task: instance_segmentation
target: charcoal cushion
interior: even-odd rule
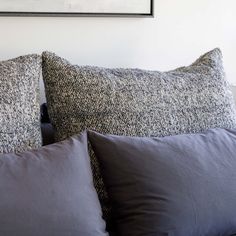
[[[50,52],[43,52],[43,76],[50,119],[56,131],[56,140],[62,140],[87,128],[94,129],[100,132],[122,135],[139,136],[162,136],[183,133],[199,132],[213,127],[229,128],[236,127],[236,114],[232,94],[226,81],[222,63],[222,55],[219,49],[214,50],[202,56],[191,65],[166,72],[139,70],[141,69],[111,69],[87,66],[81,66],[73,65],[66,60]],[[105,216],[109,208],[107,196],[100,173],[98,164],[92,152],[91,154],[95,185],[102,203]]]
[[[41,56],[33,54],[34,55],[28,55],[5,61],[0,62],[0,153],[15,152],[19,152],[34,148],[37,148],[41,146],[40,116],[39,87],[39,79],[41,75]]]
[[[0,235],[9,236],[91,236],[107,236],[105,229],[105,224],[102,218],[102,213],[97,194],[93,185],[92,176],[87,148],[87,137],[85,132],[84,134],[70,138],[60,143],[56,143],[33,151],[24,152],[19,154],[0,154]]]
[[[196,134],[189,134],[160,138],[147,138],[104,135],[94,132],[89,132],[89,138],[100,163],[103,176],[114,211],[118,235],[123,236],[162,236],[166,235],[181,236],[185,235],[192,236],[214,236],[218,235],[227,236],[236,233],[236,219],[235,215],[236,209],[236,160],[235,156],[236,150],[236,130],[213,129],[204,133]]]

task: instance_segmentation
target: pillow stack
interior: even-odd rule
[[[221,50],[215,49],[202,56],[191,65],[166,72],[150,71],[135,69],[113,69],[73,65],[66,60],[50,52],[43,52],[42,59],[37,55],[29,55],[0,63],[0,88],[2,93],[0,123],[0,192],[0,235],[8,236],[55,236],[106,236],[110,235],[131,236],[153,235],[194,236],[231,235],[236,233],[235,207],[236,193],[236,158],[236,112],[232,95],[224,74]],[[38,84],[42,68],[50,119],[55,129],[57,143],[42,148],[39,117],[39,89]]]
[[[236,115],[233,98],[228,84],[225,78],[222,62],[222,55],[220,49],[215,49],[202,56],[190,66],[176,69],[168,72],[148,71],[136,69],[108,69],[104,68],[72,65],[64,59],[50,52],[43,52],[43,75],[50,118],[56,130],[56,139],[60,141],[86,129],[94,129],[99,132],[119,135],[155,137],[187,133],[194,133],[204,131],[210,128],[231,128],[236,127]],[[97,160],[94,154],[90,149],[95,184],[103,209],[106,219],[111,219],[109,212],[110,205]]]

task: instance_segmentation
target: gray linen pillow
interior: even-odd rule
[[[75,136],[62,142],[46,146],[39,149],[18,154],[0,154],[0,235],[5,236],[87,236],[107,236],[105,229],[105,224],[102,218],[102,213],[100,204],[93,183],[87,147],[87,135],[85,133],[79,136]]]
[[[89,132],[89,139],[100,163],[104,179],[113,207],[118,235],[123,236],[157,236],[162,235],[185,236],[228,236],[236,232],[236,170],[236,130],[213,129],[204,133],[196,134],[188,134],[159,138],[130,137],[109,135],[102,135],[95,132]]]
[[[0,62],[0,153],[11,152],[18,152],[27,150],[33,148],[37,148],[41,146],[40,116],[39,85],[39,80],[41,73],[41,56],[32,54],[32,55],[23,56],[9,60]]]
[[[50,118],[56,130],[56,140],[62,140],[87,128],[94,129],[100,132],[113,134],[135,136],[162,136],[183,133],[199,132],[213,127],[229,128],[236,127],[236,114],[232,94],[226,81],[222,63],[222,54],[218,48],[200,57],[193,65],[166,72],[150,71],[135,69],[110,69],[86,66],[76,66],[50,52],[43,52],[43,75]],[[106,216],[108,209],[108,201],[96,158],[91,154],[95,184]]]

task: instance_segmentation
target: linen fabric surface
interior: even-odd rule
[[[0,235],[5,236],[87,236],[107,236],[105,229],[105,224],[102,218],[102,213],[101,208],[96,191],[93,185],[92,176],[87,148],[87,137],[85,132],[82,135],[73,137],[60,143],[57,143],[43,147],[37,150],[25,152],[18,154],[0,154]]]
[[[226,81],[222,63],[222,55],[219,49],[214,50],[202,56],[190,66],[180,68],[167,72],[149,71],[137,69],[111,69],[87,66],[80,66],[72,65],[66,60],[50,52],[43,52],[43,76],[50,119],[56,131],[56,140],[62,140],[87,128],[96,130],[100,132],[120,135],[139,136],[164,136],[182,133],[199,132],[213,127],[230,128],[236,127],[236,114],[232,94]],[[91,154],[95,186],[98,192],[105,216],[109,209],[109,203],[96,158]]]
[[[236,130],[213,129],[204,133],[196,134],[188,134],[159,138],[145,138],[105,135],[89,131],[89,139],[100,163],[103,176],[113,208],[118,235],[123,236],[162,236],[166,235],[181,236],[185,235],[192,236],[214,236],[218,235],[227,236],[236,233],[236,207],[235,203],[236,197]]]
[[[34,55],[28,55],[5,61],[0,62],[0,153],[15,152],[19,152],[40,147],[41,145],[40,116],[39,86],[39,80],[41,73],[41,56],[32,54]]]

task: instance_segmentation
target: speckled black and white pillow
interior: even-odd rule
[[[41,144],[40,115],[39,92],[39,81],[42,65],[41,55],[26,55],[28,56],[23,56],[10,60],[0,62],[0,153],[15,152],[19,152],[31,149],[38,148]]]
[[[222,54],[218,48],[202,56],[190,66],[176,69],[168,72],[148,71],[137,69],[110,69],[86,66],[76,66],[50,52],[43,52],[43,75],[45,84],[47,101],[51,120],[56,129],[56,140],[62,140],[87,128],[97,130],[98,132],[121,135],[142,136],[163,136],[184,133],[199,132],[213,127],[230,128],[236,127],[236,114],[233,101],[232,94],[226,81],[222,63]],[[107,200],[96,159],[92,154],[95,182],[105,213],[107,209]]]

